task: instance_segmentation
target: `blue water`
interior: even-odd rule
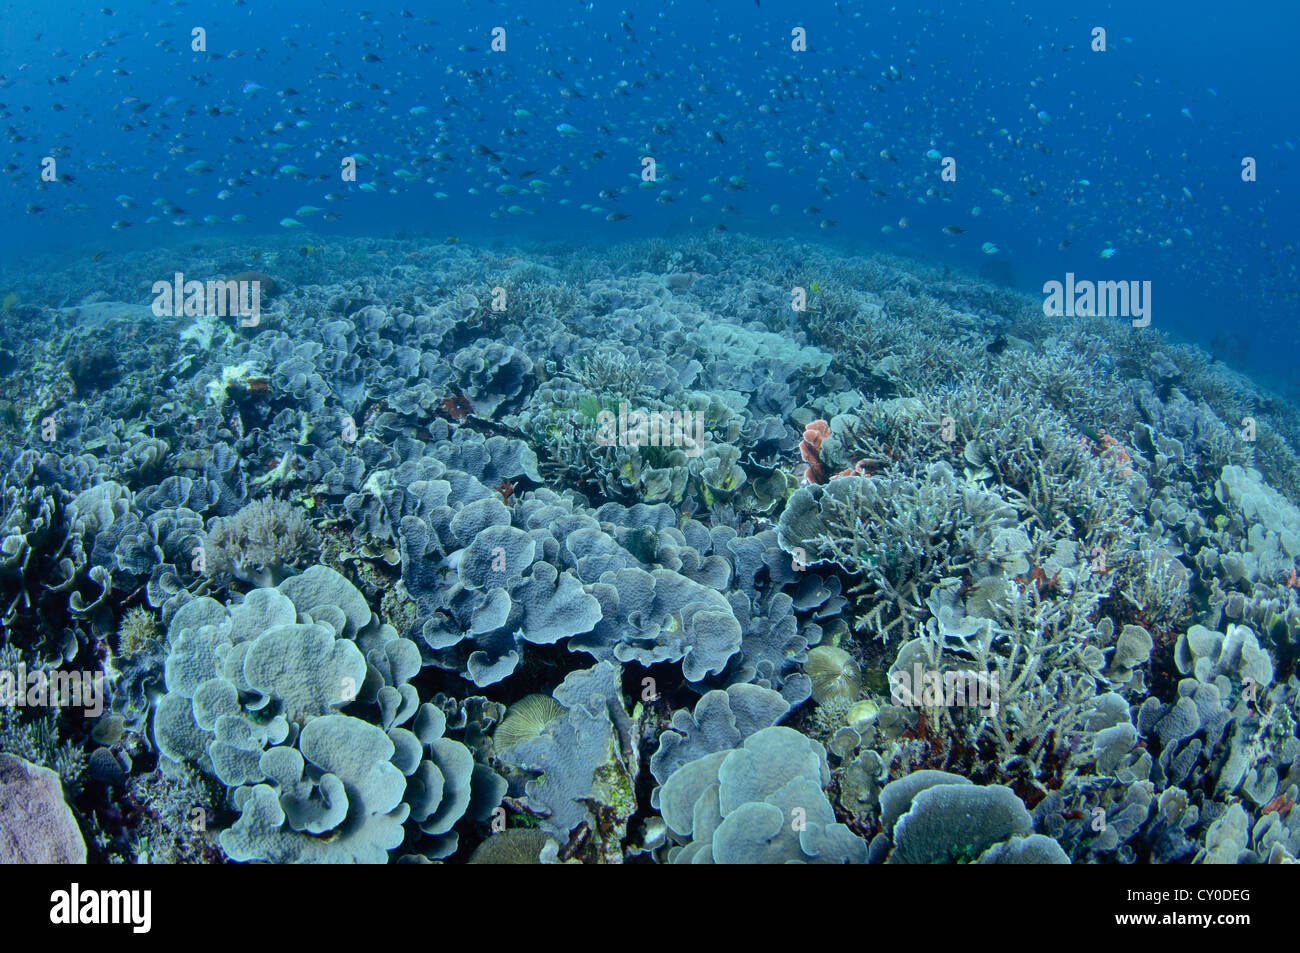
[[[1298,109],[1293,95],[1300,9],[1276,2],[1254,6],[1248,15],[1195,3],[947,3],[924,7],[741,0],[694,0],[645,6],[604,2],[364,4],[366,11],[302,2],[49,4],[21,0],[5,3],[0,34],[0,112],[9,146],[1,198],[3,259],[30,267],[164,243],[282,231],[281,220],[299,218],[303,234],[421,234],[483,240],[538,237],[603,241],[719,230],[814,239],[923,257],[1031,291],[1065,276],[1152,281],[1153,325],[1200,341],[1275,387],[1287,387],[1297,352]],[[341,157],[368,156],[353,184],[339,179]],[[957,181],[944,183],[930,149],[957,160]],[[73,181],[40,182],[44,155]],[[658,180],[641,188],[641,157],[656,158]],[[791,28],[806,28],[808,50],[791,51]],[[1257,160],[1257,182],[1241,181],[1244,156]],[[206,29],[206,53],[190,50],[194,27]],[[506,28],[506,51],[489,49],[496,26]],[[1106,52],[1090,49],[1096,26],[1106,29]],[[186,172],[198,160],[212,171]]]

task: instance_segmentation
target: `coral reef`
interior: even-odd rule
[[[905,261],[718,236],[573,254],[391,239],[324,240],[306,257],[290,245],[191,247],[177,268],[262,281],[265,310],[256,328],[202,316],[143,319],[157,256],[43,282],[68,289],[67,301],[20,282],[24,335],[4,333],[0,385],[0,679],[101,676],[105,707],[0,705],[0,806],[9,857],[125,862],[822,863],[1282,863],[1300,858],[1300,454],[1300,413],[1192,346],[1100,318],[1044,319],[1040,302]],[[807,289],[807,310],[790,308],[792,287]]]

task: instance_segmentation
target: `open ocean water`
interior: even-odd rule
[[[1293,52],[1300,12],[1276,2],[1241,16],[1192,4],[937,3],[925,6],[767,0],[315,4],[127,0],[109,7],[18,0],[1,5],[0,120],[4,131],[0,295],[0,863],[839,863],[1264,864],[1300,858],[1300,440],[1297,109]],[[71,896],[51,900],[56,924],[107,915]]]

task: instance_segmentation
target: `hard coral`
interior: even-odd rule
[[[717,751],[692,761],[672,773],[659,791],[664,821],[674,840],[685,846],[668,851],[671,863],[864,863],[867,856],[866,844],[837,819],[823,789],[831,782],[824,746],[786,726],[771,726],[750,734],[736,749]],[[791,825],[788,818],[801,818],[802,824]]]
[[[106,346],[99,346],[78,351],[66,358],[65,367],[77,393],[81,393],[105,388],[116,380],[119,372],[117,359],[112,349]]]
[[[34,765],[10,754],[0,754],[0,863],[84,863],[86,859],[85,843],[73,815],[64,800],[58,775],[52,770]]]
[[[260,499],[244,507],[232,516],[214,519],[209,527],[204,554],[208,570],[220,579],[235,578],[248,583],[264,586],[277,584],[297,568],[314,561],[320,549],[319,538],[303,511],[282,500]]]
[[[807,465],[804,475],[805,480],[809,483],[820,484],[827,482],[822,464],[819,458],[819,453],[822,443],[830,434],[829,425],[827,421],[819,419],[813,421],[805,428],[799,449],[802,458]]]
[[[188,764],[223,783],[240,817],[218,837],[223,851],[235,861],[381,863],[406,840],[411,858],[442,859],[456,850],[459,835],[451,829],[464,816],[483,821],[504,793],[504,781],[476,763],[468,747],[445,736],[445,713],[421,699],[409,680],[421,670],[420,650],[373,614],[364,596],[341,575],[325,566],[314,566],[274,588],[253,590],[243,601],[225,606],[204,596],[178,610],[169,629],[170,653],[165,667],[168,692],[155,708],[154,741],[168,764]]]

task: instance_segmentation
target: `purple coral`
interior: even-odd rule
[[[86,847],[78,826],[64,799],[58,775],[53,770],[35,765],[13,755],[0,754],[0,864],[85,864]]]

